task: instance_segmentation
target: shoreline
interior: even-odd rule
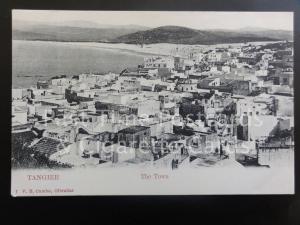
[[[49,44],[49,48],[51,44],[58,45],[75,48],[83,48],[97,50],[109,51],[114,52],[118,54],[129,55],[133,55],[142,57],[153,56],[160,56],[171,57],[178,56],[184,58],[188,58],[188,53],[192,51],[196,52],[199,51],[206,51],[217,47],[228,46],[240,46],[244,43],[234,43],[211,45],[188,45],[178,44],[160,43],[144,45],[143,48],[139,45],[131,44],[117,43],[95,42],[74,42],[58,41],[36,40],[13,40],[12,44],[26,43]],[[44,79],[49,76],[38,76],[25,74],[26,78],[19,74],[17,79],[35,79],[33,78]],[[12,88],[29,88],[26,86],[21,86],[12,82]],[[274,43],[273,41],[271,42],[257,42],[254,44],[261,44]]]
[[[139,45],[134,44],[118,43],[101,42],[77,41],[69,41],[35,40],[14,40],[12,41],[30,42],[53,43],[69,45],[76,46],[98,48],[108,50],[118,50],[124,53],[128,53],[142,55],[147,55],[174,56],[178,55],[183,58],[187,57],[186,51],[187,52],[192,50],[197,51],[206,50],[217,47],[228,46],[239,46],[245,43],[224,43],[209,45],[198,44],[196,45],[180,44],[164,43],[146,44],[142,47]],[[248,42],[248,44],[264,44],[280,42],[282,41],[265,41],[263,42]]]
[[[148,56],[154,55],[169,56],[170,54],[168,50],[170,50],[170,48],[175,48],[176,46],[175,44],[161,43],[157,44],[145,45],[146,47],[142,48],[138,45],[132,44],[117,43],[97,42],[85,42],[67,41],[35,40],[11,40],[13,41],[20,42],[51,43],[67,45],[75,46],[80,47],[88,47],[100,49],[116,51],[120,51],[120,53],[128,54],[132,54],[145,56],[150,55]],[[167,45],[169,49],[162,48],[163,45]]]

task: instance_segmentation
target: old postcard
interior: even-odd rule
[[[11,196],[111,195],[206,195],[241,194],[294,194],[294,69],[293,12],[283,12],[143,11],[69,11],[44,10],[12,10],[12,67],[11,172]]]

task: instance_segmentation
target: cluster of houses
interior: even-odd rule
[[[192,163],[208,160],[214,163],[230,158],[234,148],[234,160],[242,161],[253,159],[259,165],[258,153],[260,148],[266,149],[268,145],[277,148],[291,147],[293,143],[294,116],[293,101],[293,42],[277,42],[268,44],[246,44],[224,47],[213,47],[209,50],[190,52],[187,57],[173,56],[155,56],[145,57],[143,65],[139,65],[135,68],[126,68],[119,74],[82,74],[71,77],[65,75],[53,77],[47,81],[38,81],[36,87],[25,89],[12,89],[12,136],[32,137],[27,145],[39,155],[45,155],[48,159],[73,166],[93,166],[106,167],[122,165],[145,165],[168,166],[185,162]],[[246,153],[238,154],[244,146],[250,150]]]

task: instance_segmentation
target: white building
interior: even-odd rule
[[[56,79],[51,79],[51,84],[54,86],[65,86],[69,84],[70,84],[70,80],[66,78],[58,78]]]
[[[194,53],[192,57],[193,61],[194,59],[196,63],[198,63],[202,61],[205,57],[205,54],[201,53]]]
[[[17,125],[26,124],[27,122],[27,113],[28,111],[27,106],[14,106],[13,104],[12,109],[12,125]]]
[[[252,116],[267,115],[271,112],[270,111],[268,108],[268,102],[270,101],[264,100],[264,101],[258,98],[256,99],[252,98],[254,99],[246,98],[248,99],[239,99],[236,101],[237,109],[237,115],[240,116],[245,115]]]
[[[23,95],[24,89],[23,89],[17,88],[19,89],[12,89],[12,97],[13,101],[15,99],[22,99],[23,97]]]
[[[230,66],[222,66],[222,71],[226,73],[230,73],[231,70]]]
[[[164,57],[158,56],[155,56],[151,57],[145,57],[144,60],[144,67],[147,68],[166,68],[173,69],[174,67],[174,59],[171,57]]]

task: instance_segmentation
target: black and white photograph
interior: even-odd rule
[[[22,196],[155,195],[191,195],[294,194],[294,12],[218,11],[83,11],[61,10],[29,10],[13,9],[12,14],[12,76],[11,99],[11,195],[15,197]]]

